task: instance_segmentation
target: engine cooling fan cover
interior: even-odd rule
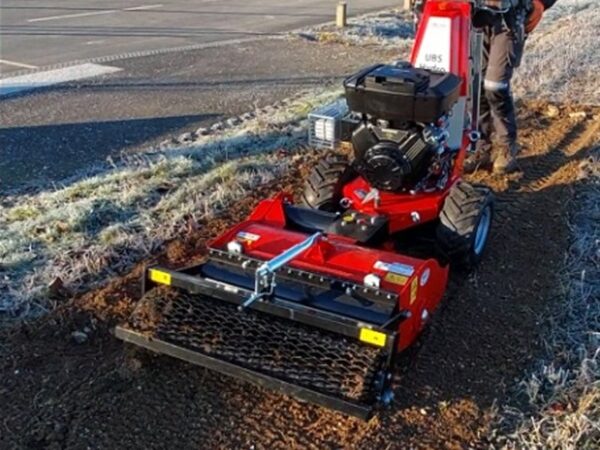
[[[378,189],[388,191],[398,191],[404,186],[406,177],[410,175],[412,171],[411,163],[400,149],[396,143],[383,141],[370,148],[359,163],[357,168],[360,174],[366,178],[370,185]]]

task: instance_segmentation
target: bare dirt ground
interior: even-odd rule
[[[125,319],[138,298],[140,266],[127,276],[110,281],[106,287],[73,300],[43,318],[0,334],[0,448],[450,448],[487,447],[486,439],[494,406],[506,401],[509,385],[514,384],[536,357],[541,332],[540,313],[556,302],[568,232],[566,217],[572,192],[577,186],[577,167],[600,136],[599,108],[562,106],[559,117],[546,117],[547,104],[532,101],[520,107],[522,173],[501,178],[478,172],[473,180],[490,185],[497,193],[497,213],[489,251],[481,267],[466,279],[454,276],[443,304],[418,347],[403,358],[396,377],[395,405],[367,423],[278,395],[181,362],[127,349],[110,334],[115,324]],[[207,240],[247,214],[259,199],[283,189],[299,192],[303,178],[319,155],[309,151],[303,161],[282,180],[263,188],[221,216],[169,244],[154,260],[176,267],[203,256]],[[79,344],[71,333],[83,331],[85,335]],[[569,114],[584,111],[586,116]]]

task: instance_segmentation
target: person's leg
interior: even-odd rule
[[[489,105],[495,134],[494,139],[494,147],[497,152],[494,162],[494,171],[501,173],[513,171],[518,168],[516,160],[517,145],[517,129],[515,109],[511,91],[511,81],[515,66],[520,58],[520,48],[513,33],[504,27],[494,32],[491,37],[488,65],[484,80],[484,94]]]

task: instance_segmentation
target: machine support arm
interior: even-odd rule
[[[276,285],[275,280],[275,272],[282,267],[287,264],[314,245],[323,234],[320,232],[316,232],[303,241],[289,248],[280,254],[270,260],[265,262],[257,268],[255,275],[255,289],[253,293],[243,304],[238,307],[240,311],[244,310],[257,300],[260,300],[273,294]]]

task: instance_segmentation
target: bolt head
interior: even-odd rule
[[[390,389],[386,389],[383,393],[381,397],[381,401],[384,406],[390,406],[394,399],[394,394],[392,390]]]

